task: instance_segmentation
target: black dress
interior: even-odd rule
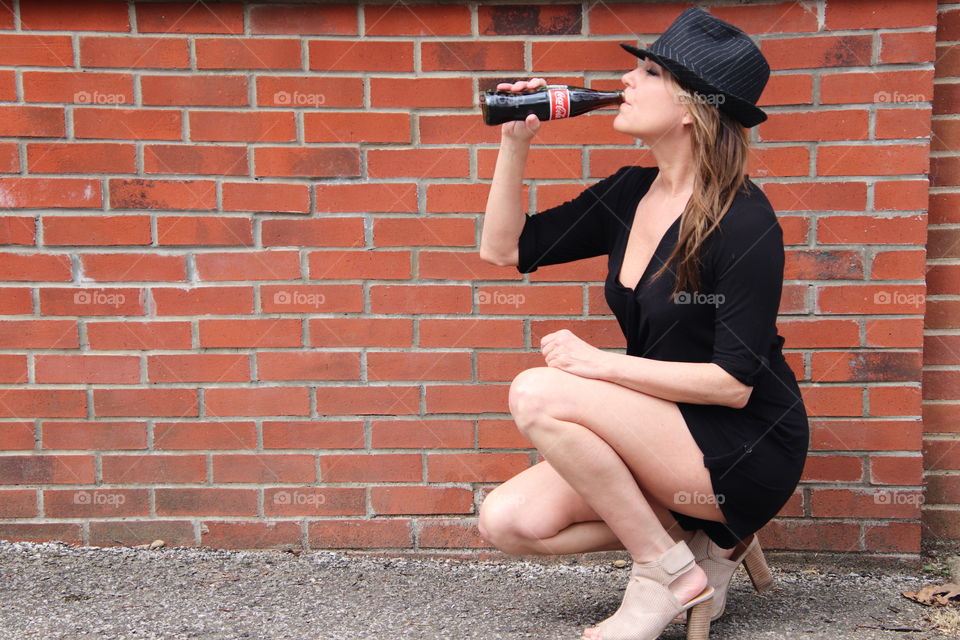
[[[809,424],[797,381],[782,354],[784,339],[777,333],[776,322],[781,296],[784,260],[782,230],[771,205],[759,187],[747,178],[747,193],[738,193],[717,229],[700,246],[701,290],[671,296],[676,272],[670,269],[653,282],[647,281],[668,258],[677,241],[680,218],[667,230],[634,291],[619,283],[619,273],[631,225],[640,200],[659,171],[657,167],[626,166],[561,205],[527,216],[519,240],[518,271],[528,274],[539,267],[608,254],[605,298],[626,336],[626,354],[664,361],[716,363],[738,380],[754,388],[744,408],[682,402],[676,403],[703,456],[704,465],[709,471],[717,504],[728,522],[709,521],[670,511],[685,530],[702,529],[721,547],[730,548],[773,518],[791,497],[801,477],[809,442]]]

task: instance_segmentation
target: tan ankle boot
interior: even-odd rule
[[[742,561],[750,579],[757,592],[764,592],[772,587],[773,579],[756,535],[752,534],[748,545],[740,554],[727,558],[723,557],[724,549],[715,544],[703,530],[697,530],[688,545],[695,557],[697,563],[707,573],[709,585],[715,589],[712,607],[711,621],[719,618],[724,614],[727,591],[733,575]],[[671,623],[684,623],[683,616],[676,616]]]
[[[629,581],[620,606],[614,614],[597,625],[600,640],[655,640],[676,614],[687,612],[687,640],[706,640],[709,632],[711,605],[714,589],[709,585],[699,594],[687,602],[681,604],[668,587],[677,578],[696,566],[694,555],[682,540],[663,553],[657,560],[647,563],[633,563]]]

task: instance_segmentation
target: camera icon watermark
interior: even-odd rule
[[[696,291],[690,292],[683,291],[673,294],[672,299],[674,304],[709,304],[718,307],[724,302],[725,296],[722,294],[713,293],[707,294]]]
[[[292,492],[286,491],[279,491],[273,494],[272,500],[275,505],[307,505],[317,507],[326,503],[326,497],[323,493],[303,492],[296,491]]]
[[[282,290],[274,293],[273,300],[274,304],[281,305],[311,305],[318,308],[325,303],[325,294],[308,294],[296,291],[286,291]]]
[[[73,94],[73,102],[77,104],[106,105],[127,103],[125,94],[103,93],[96,91],[78,91]]]
[[[115,307],[119,307],[125,302],[126,296],[121,293],[105,293],[101,291],[93,290],[76,291],[73,296],[74,304],[83,305],[110,305]]]
[[[897,91],[892,92],[882,91],[874,93],[873,101],[880,103],[900,103],[923,102],[928,101],[928,97],[924,94],[916,93],[904,93]]]
[[[722,504],[725,498],[723,494],[706,493],[697,491],[692,492],[680,490],[674,493],[674,504],[679,505],[687,505],[694,504],[698,505],[705,504]]]
[[[525,303],[525,295],[522,293],[508,293],[495,290],[491,292],[485,291],[478,291],[476,296],[477,304],[482,305],[491,304],[510,305],[516,308]]]
[[[275,105],[300,107],[317,107],[325,104],[325,95],[321,93],[305,93],[297,91],[290,92],[286,91],[278,91],[273,94],[273,102]]]
[[[878,489],[874,491],[873,498],[875,504],[882,505],[922,505],[925,499],[923,494],[918,491],[911,491],[889,490]]]
[[[118,506],[124,504],[126,499],[125,495],[117,493],[91,492],[87,491],[76,491],[73,496],[73,503],[80,505],[101,505]]]
[[[873,299],[874,304],[886,305],[890,304],[905,305],[910,305],[915,307],[919,307],[925,305],[925,294],[919,293],[907,293],[895,290],[889,291],[884,290],[875,293]]]

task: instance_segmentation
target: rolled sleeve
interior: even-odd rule
[[[538,267],[569,262],[609,253],[610,223],[619,204],[620,195],[626,181],[626,170],[630,167],[623,167],[614,174],[587,188],[576,197],[561,204],[532,215],[527,215],[518,242],[518,259],[517,268],[520,273],[528,273],[536,271]]]
[[[784,266],[783,232],[771,208],[767,213],[761,208],[739,212],[737,221],[724,229],[715,254],[717,279],[715,289],[716,307],[712,361],[742,383],[752,387],[760,375],[769,367],[771,350],[776,346],[776,321],[781,300]]]

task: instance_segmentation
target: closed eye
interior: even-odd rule
[[[653,69],[647,69],[646,72],[650,75],[654,76],[658,76],[660,74],[656,73]]]

